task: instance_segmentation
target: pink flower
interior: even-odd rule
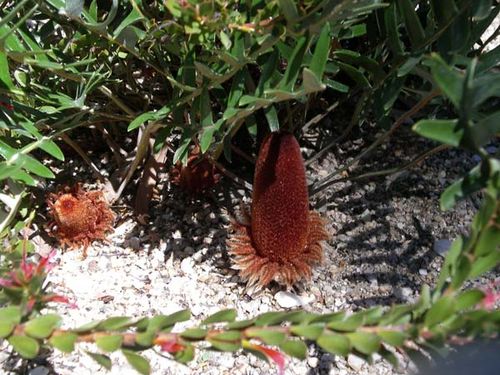
[[[500,286],[500,279],[498,279],[493,282],[487,287],[483,289],[485,296],[481,302],[482,307],[488,310],[491,310],[495,308],[496,302],[500,300],[500,290],[498,290]]]
[[[159,345],[162,351],[170,353],[176,353],[185,349],[184,345],[178,342],[178,338],[176,334],[171,337],[167,337],[169,338],[163,337],[161,336],[156,339],[155,340],[155,345]]]
[[[42,297],[42,302],[52,302],[63,303],[67,304],[71,308],[76,308],[78,307],[75,302],[71,302],[67,297],[60,295],[54,294],[53,294]]]
[[[278,375],[284,375],[286,360],[285,355],[279,351],[261,345],[255,344],[248,342],[244,342],[244,348],[257,351],[265,355],[268,360],[273,361],[277,365],[278,369]]]

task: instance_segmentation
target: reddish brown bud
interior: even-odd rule
[[[317,213],[309,210],[309,205],[305,169],[298,142],[291,133],[272,133],[264,141],[261,147],[255,169],[250,226],[237,228],[239,234],[229,240],[230,251],[235,257],[236,264],[241,270],[241,276],[252,284],[263,286],[274,280],[289,286],[302,279],[309,279],[311,275],[311,267],[322,260],[322,247],[320,241],[328,239],[328,235],[324,227],[324,223]]]

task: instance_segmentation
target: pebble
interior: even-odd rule
[[[426,276],[428,273],[429,272],[425,269],[419,269],[419,274],[422,276]]]
[[[274,295],[275,299],[279,306],[283,308],[291,308],[301,306],[306,303],[301,299],[301,297],[292,293],[283,291],[280,291]]]
[[[365,363],[365,361],[361,358],[360,357],[353,354],[349,354],[347,360],[348,365],[354,370],[359,372]]]
[[[445,256],[449,249],[452,243],[453,242],[447,239],[441,239],[436,241],[435,240],[433,247],[434,252],[443,257],[445,257]]]
[[[400,299],[408,301],[411,296],[413,292],[411,288],[405,287],[398,287],[394,290],[394,294]]]
[[[184,274],[188,275],[192,275],[194,272],[193,266],[194,264],[193,258],[187,257],[183,259],[181,263],[181,269]]]
[[[316,368],[318,366],[319,360],[317,357],[309,357],[307,360],[308,365],[312,368]]]
[[[47,375],[50,373],[49,369],[43,366],[39,366],[32,369],[28,372],[28,375]]]

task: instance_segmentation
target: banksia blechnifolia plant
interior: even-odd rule
[[[48,213],[52,220],[48,225],[50,234],[54,237],[62,244],[72,248],[76,248],[83,246],[84,256],[86,256],[86,248],[95,240],[104,240],[106,237],[106,232],[112,231],[112,225],[115,217],[104,197],[102,191],[86,191],[81,188],[80,184],[77,184],[72,187],[67,186],[56,193],[52,193],[48,194],[46,202],[49,209]]]
[[[316,212],[309,210],[309,203],[305,169],[298,142],[292,134],[284,132],[272,133],[265,138],[260,149],[255,169],[250,223],[239,223],[235,225],[237,234],[229,239],[228,244],[242,278],[248,281],[249,285],[265,286],[274,280],[289,287],[298,281],[304,279],[310,279],[312,266],[320,262],[323,254],[321,242],[329,237],[325,229],[325,223]]]

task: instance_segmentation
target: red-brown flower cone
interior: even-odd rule
[[[328,239],[323,220],[313,211],[309,211],[309,204],[305,169],[298,142],[291,133],[272,133],[263,141],[255,168],[250,225],[237,227],[238,234],[229,240],[230,253],[234,256],[242,278],[253,284],[263,287],[273,280],[290,286],[302,279],[310,279],[312,266],[322,260],[322,247],[320,241]]]

